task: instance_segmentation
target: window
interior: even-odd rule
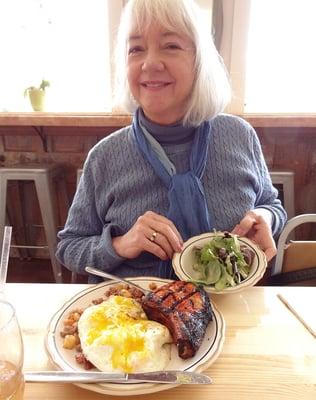
[[[0,0],[0,28],[1,52],[0,75],[0,111],[32,111],[29,99],[23,96],[25,89],[31,86],[38,87],[43,79],[50,81],[50,86],[47,91],[46,111],[57,112],[112,112],[113,53],[116,34],[121,12],[127,0]],[[211,8],[212,0],[197,0],[198,4],[211,16]]]
[[[0,75],[0,111],[32,111],[30,103],[23,95],[25,89],[30,86],[39,86],[42,79],[49,80],[47,111],[58,112],[111,112],[113,57],[114,40],[124,0],[0,0],[0,28],[1,52]],[[211,6],[220,4],[223,11],[223,19],[220,50],[229,71],[233,88],[233,102],[227,111],[238,114],[251,113],[316,113],[315,95],[316,91],[316,53],[314,49],[316,4],[315,0],[195,0],[211,17]]]
[[[116,27],[118,23],[123,1],[114,0],[0,0],[0,21],[1,53],[0,76],[0,111],[31,111],[30,102],[23,95],[25,89],[30,86],[39,86],[43,78],[50,82],[47,99],[47,111],[60,112],[98,112],[111,111],[111,55]]]
[[[315,22],[316,10],[316,2],[312,0],[251,0],[248,37],[248,47],[246,61],[245,100],[244,112],[289,113],[309,113],[316,112],[315,94],[316,90],[316,55],[315,48],[316,26]]]
[[[220,50],[230,75],[233,88],[233,101],[228,111],[238,114],[249,113],[316,113],[315,95],[316,91],[316,57],[314,40],[316,36],[316,26],[315,22],[316,4],[315,0],[213,0],[221,4],[223,12],[223,20]]]

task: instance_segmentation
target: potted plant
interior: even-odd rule
[[[43,79],[39,87],[37,87],[31,86],[24,90],[24,97],[29,96],[30,101],[33,109],[35,111],[44,111],[45,107],[45,97],[46,91],[45,93],[45,88],[50,86],[50,85],[49,81]]]

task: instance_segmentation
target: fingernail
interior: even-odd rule
[[[235,233],[233,234],[239,235],[243,235],[244,234],[244,230],[240,228],[236,228],[233,232]]]

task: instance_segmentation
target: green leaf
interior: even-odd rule
[[[45,90],[45,88],[50,86],[50,82],[48,80],[44,80],[44,78],[41,83],[39,88],[43,90]]]

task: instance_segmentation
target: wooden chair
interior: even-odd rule
[[[274,267],[272,269],[271,276],[269,280],[269,284],[284,285],[316,279],[316,240],[306,241],[289,241],[289,237],[292,231],[297,227],[305,223],[316,223],[316,214],[303,214],[292,218],[287,223],[279,238],[277,248],[277,254]]]

